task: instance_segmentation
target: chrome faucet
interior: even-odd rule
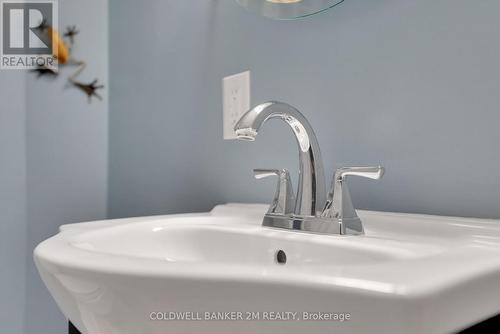
[[[381,167],[356,167],[339,169],[335,174],[332,183],[332,187],[326,198],[324,170],[319,145],[313,129],[305,117],[295,108],[285,103],[272,101],[258,105],[243,115],[234,128],[238,139],[254,141],[262,125],[269,119],[281,119],[289,125],[295,136],[299,151],[299,177],[296,195],[294,197],[289,172],[285,169],[254,169],[256,179],[276,175],[278,179],[277,189],[272,203],[263,220],[263,226],[281,228],[327,234],[364,234],[362,224],[352,204],[347,186],[345,182],[347,176],[361,176],[379,180],[383,175],[385,170]]]
[[[299,150],[299,179],[294,212],[296,215],[311,216],[315,216],[322,210],[326,200],[325,182],[324,173],[319,145],[313,130],[309,123],[301,113],[296,109],[288,104],[277,102],[268,102],[257,106],[244,114],[235,126],[235,131],[238,139],[253,141],[261,127],[267,120],[275,118],[281,119],[287,123],[295,134]]]

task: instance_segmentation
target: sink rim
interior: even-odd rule
[[[378,276],[367,272],[363,272],[363,268],[353,268],[335,276],[329,275],[313,275],[295,271],[292,276],[287,266],[275,266],[267,268],[265,276],[256,271],[253,267],[245,264],[232,266],[233,271],[223,270],[217,265],[200,262],[195,263],[197,269],[193,271],[193,263],[171,263],[167,266],[158,266],[158,259],[138,258],[87,251],[76,247],[68,241],[85,232],[125,226],[129,224],[163,222],[167,219],[198,217],[230,217],[233,213],[220,213],[214,209],[211,213],[182,214],[113,220],[67,225],[61,227],[61,232],[37,246],[34,252],[35,263],[50,271],[50,267],[60,267],[70,270],[97,272],[108,274],[156,277],[181,277],[185,279],[214,279],[226,281],[257,282],[264,284],[271,283],[306,286],[310,288],[344,289],[348,288],[354,291],[367,291],[396,298],[421,298],[446,289],[451,289],[476,277],[500,273],[500,257],[491,254],[500,254],[500,250],[472,248],[473,242],[447,252],[434,264],[425,263],[426,259],[398,262],[399,270],[406,272],[408,277],[401,276],[397,279],[391,279],[380,271],[389,270],[397,261],[364,266],[369,268],[371,272],[378,272]],[[360,211],[360,215],[366,223],[375,218],[398,219],[408,219],[427,222],[448,224],[454,228],[470,229],[475,227],[496,231],[500,238],[500,228],[489,225],[496,220],[489,220],[378,212]],[[466,258],[475,270],[451,270],[429,278],[422,275],[422,267],[439,270],[440,266],[467,256],[471,257],[470,250],[474,250],[472,258]],[[260,214],[243,215],[243,224],[249,224],[254,228],[260,228]],[[325,236],[300,233],[305,238],[329,238],[333,240],[340,238],[364,238],[357,236]],[[376,233],[377,227],[367,223],[367,234]],[[479,260],[477,258],[481,251],[488,255]],[[298,235],[294,231],[278,231]],[[262,205],[259,210],[268,207]],[[409,266],[408,261],[415,266]]]

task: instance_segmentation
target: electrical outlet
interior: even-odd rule
[[[236,139],[236,135],[234,131],[234,127],[236,123],[241,117],[242,115],[250,109],[250,71],[244,72],[229,76],[224,78],[222,83],[223,89],[223,138],[226,140]]]

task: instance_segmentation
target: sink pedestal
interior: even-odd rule
[[[70,322],[68,322],[68,334],[81,334],[81,332],[79,332],[77,328]]]

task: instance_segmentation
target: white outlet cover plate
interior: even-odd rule
[[[236,139],[236,135],[234,131],[234,126],[241,116],[250,109],[250,71],[246,71],[237,74],[225,77],[222,82],[223,90],[223,138],[227,140]]]

